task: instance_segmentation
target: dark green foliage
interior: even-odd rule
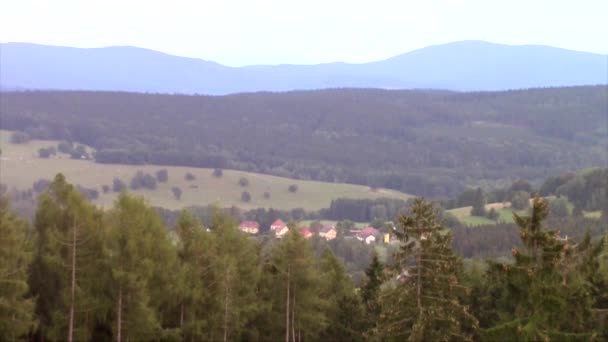
[[[475,193],[474,199],[473,200],[473,204],[471,212],[472,217],[473,216],[478,216],[482,217],[486,216],[486,211],[485,207],[486,203],[486,199],[484,195],[482,188],[478,188]]]
[[[56,154],[56,150],[55,147],[50,147],[48,148],[42,148],[38,150],[38,154],[40,158],[45,158],[45,159],[55,155]]]
[[[102,192],[105,194],[109,193],[111,189],[109,185],[104,184],[103,186],[102,184]]]
[[[264,192],[263,197],[265,199],[270,199],[271,197],[271,196],[270,192]]]
[[[149,174],[138,171],[132,179],[130,183],[130,187],[132,190],[145,189],[151,190],[155,190],[157,186],[157,182],[155,177]]]
[[[562,198],[557,198],[555,199],[550,201],[549,204],[550,210],[549,215],[553,217],[561,218],[566,217],[569,215],[568,203],[566,199]]]
[[[74,148],[73,143],[65,141],[63,141],[59,143],[57,148],[59,152],[67,154],[71,154]]]
[[[399,252],[395,256],[395,262],[391,268],[391,280],[382,296],[382,310],[376,333],[381,339],[396,340],[427,341],[450,340],[471,340],[477,329],[477,320],[461,301],[461,296],[466,295],[466,290],[460,283],[462,265],[459,259],[451,251],[451,233],[443,233],[444,229],[437,220],[437,212],[433,204],[417,198],[412,205],[409,214],[399,217],[399,227],[394,231],[401,243]]]
[[[529,192],[521,191],[517,191],[512,194],[511,199],[511,207],[516,210],[523,210],[528,208],[529,206],[530,198],[530,194]]]
[[[247,187],[249,184],[249,180],[247,178],[243,177],[241,177],[238,182],[238,184],[242,187]]]
[[[188,181],[192,181],[196,179],[196,178],[192,173],[188,172],[187,172],[184,177],[184,179]]]
[[[296,193],[298,190],[298,185],[294,184],[292,184],[288,187],[288,191],[292,193]]]
[[[219,168],[215,168],[213,172],[213,176],[216,176],[214,177],[219,178],[223,176],[223,170]]]
[[[80,193],[82,196],[89,200],[94,200],[98,198],[99,196],[99,192],[97,189],[91,188],[87,188],[83,186],[77,184],[76,188]]]
[[[406,206],[406,202],[402,200],[390,199],[382,198],[374,200],[349,199],[343,198],[339,198],[332,201],[328,210],[324,218],[338,221],[347,219],[358,222],[369,222],[375,219],[380,219],[385,221],[388,219],[392,219],[402,211]],[[374,217],[381,211],[383,217]]]
[[[161,169],[156,172],[156,180],[160,183],[166,183],[168,180],[168,173],[167,169]]]
[[[241,201],[247,203],[251,201],[251,196],[249,192],[247,191],[245,191],[241,193]]]
[[[122,192],[128,189],[125,183],[121,180],[117,178],[114,178],[112,188],[113,192]]]
[[[498,220],[499,216],[498,212],[493,208],[492,208],[487,212],[486,217],[489,219],[494,221]]]
[[[581,167],[601,166],[605,156],[606,144],[605,120],[606,86],[587,86],[520,90],[516,91],[457,93],[451,92],[366,89],[339,89],[277,93],[235,94],[227,97],[68,91],[4,92],[2,96],[2,128],[32,132],[34,138],[42,137],[74,141],[96,148],[95,162],[192,166],[237,169],[307,179],[344,182],[389,188],[432,197],[454,196],[473,182],[521,178],[529,180],[541,179],[549,168],[558,172]]]
[[[361,291],[361,297],[365,312],[366,318],[366,323],[367,335],[373,335],[376,324],[380,316],[381,308],[379,299],[381,286],[384,280],[384,267],[379,261],[377,253],[374,253],[371,263],[365,271],[366,279]]]
[[[175,198],[175,199],[179,200],[181,199],[182,191],[180,187],[174,186],[171,189],[172,192]]]

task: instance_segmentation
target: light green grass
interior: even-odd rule
[[[584,217],[591,218],[600,218],[602,214],[601,211],[597,210],[599,211],[586,212],[588,211],[583,212]]]
[[[407,200],[410,195],[396,191],[384,189],[372,190],[366,186],[298,180],[267,175],[228,170],[224,170],[222,178],[212,177],[212,169],[170,166],[99,164],[86,160],[73,160],[64,155],[47,159],[37,158],[38,149],[57,145],[58,141],[32,141],[28,143],[16,145],[9,142],[9,132],[0,130],[0,147],[2,151],[0,163],[0,182],[19,189],[29,189],[35,181],[42,178],[51,179],[58,173],[63,173],[69,182],[98,190],[101,196],[94,203],[106,207],[110,206],[116,197],[114,193],[102,194],[101,189],[102,185],[111,185],[114,178],[118,177],[127,184],[138,170],[153,174],[159,169],[168,169],[169,183],[159,183],[156,190],[140,190],[134,192],[142,195],[153,205],[171,209],[178,209],[190,206],[216,204],[223,206],[236,206],[246,209],[262,207],[280,209],[302,208],[308,210],[316,210],[329,207],[331,200],[337,198],[374,199],[383,197]],[[183,192],[181,201],[175,200],[170,189],[174,186],[180,187]],[[242,191],[248,191],[252,196],[251,202],[245,203],[240,200]],[[240,187],[237,182],[242,176],[249,180],[249,187]],[[189,182],[184,180],[184,176],[188,171],[196,176],[196,180]],[[289,193],[288,188],[292,183],[298,185],[298,192]],[[263,199],[264,192],[270,192],[271,199]]]

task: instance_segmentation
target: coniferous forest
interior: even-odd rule
[[[549,203],[536,196],[527,214],[513,214],[519,237],[511,252],[511,258],[487,259],[468,266],[453,246],[453,230],[446,227],[436,205],[420,198],[410,202],[392,230],[399,246],[385,263],[375,254],[366,268],[363,280],[355,284],[341,260],[330,248],[321,249],[292,229],[281,239],[259,239],[238,231],[238,222],[219,209],[205,225],[185,210],[171,226],[166,226],[157,212],[141,198],[122,192],[112,207],[103,210],[93,205],[59,173],[39,198],[32,223],[19,219],[4,197],[0,203],[0,340],[63,341],[484,341],[531,340],[594,341],[608,340],[608,235],[586,235],[576,239],[569,238],[551,226]]]

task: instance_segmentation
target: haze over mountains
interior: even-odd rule
[[[80,48],[62,47],[22,43],[0,43],[0,86],[4,89],[55,89],[110,90],[144,92],[224,95],[229,93],[348,87],[409,89],[413,88],[444,89],[461,91],[478,90],[498,90],[542,87],[608,84],[608,55],[580,52],[545,46],[517,46],[496,44],[480,41],[462,41],[420,49],[380,61],[360,64],[334,63],[311,65],[263,65],[239,67],[229,67],[210,61],[169,55],[161,52],[134,47]]]

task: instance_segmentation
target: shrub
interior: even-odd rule
[[[251,201],[251,196],[249,192],[245,191],[241,193],[241,201],[247,203]]]
[[[486,217],[491,220],[495,221],[498,220],[499,216],[498,212],[493,208],[491,208],[489,212],[488,210]]]
[[[264,192],[263,196],[265,200],[266,199],[270,199],[271,197],[271,196],[270,192]]]
[[[74,148],[72,143],[71,142],[63,141],[59,143],[57,147],[60,153],[71,154]]]
[[[104,194],[110,192],[110,190],[111,190],[109,185],[102,185],[102,191]]]
[[[292,193],[296,193],[298,190],[298,186],[295,184],[293,184],[289,186],[288,190]]]
[[[122,192],[126,190],[127,188],[126,184],[121,180],[117,178],[114,178],[112,188],[114,192]]]
[[[177,200],[179,200],[181,199],[182,191],[180,187],[174,186],[171,190],[174,196]]]
[[[214,169],[213,174],[216,178],[219,178],[223,176],[223,170],[219,168],[215,168],[217,169]]]
[[[184,177],[185,180],[188,181],[192,181],[196,179],[196,178],[192,173],[188,172],[187,172]]]
[[[249,184],[249,182],[247,178],[243,177],[242,176],[239,180],[238,184],[242,187],[247,187]]]
[[[52,154],[50,150],[46,148],[40,148],[38,151],[38,156],[41,158],[50,158]]]
[[[136,190],[143,188],[151,190],[155,190],[157,186],[156,178],[149,174],[138,171],[131,181],[130,186],[131,189]]]
[[[156,180],[159,182],[164,183],[168,181],[168,171],[165,169],[161,169],[156,172]]]

